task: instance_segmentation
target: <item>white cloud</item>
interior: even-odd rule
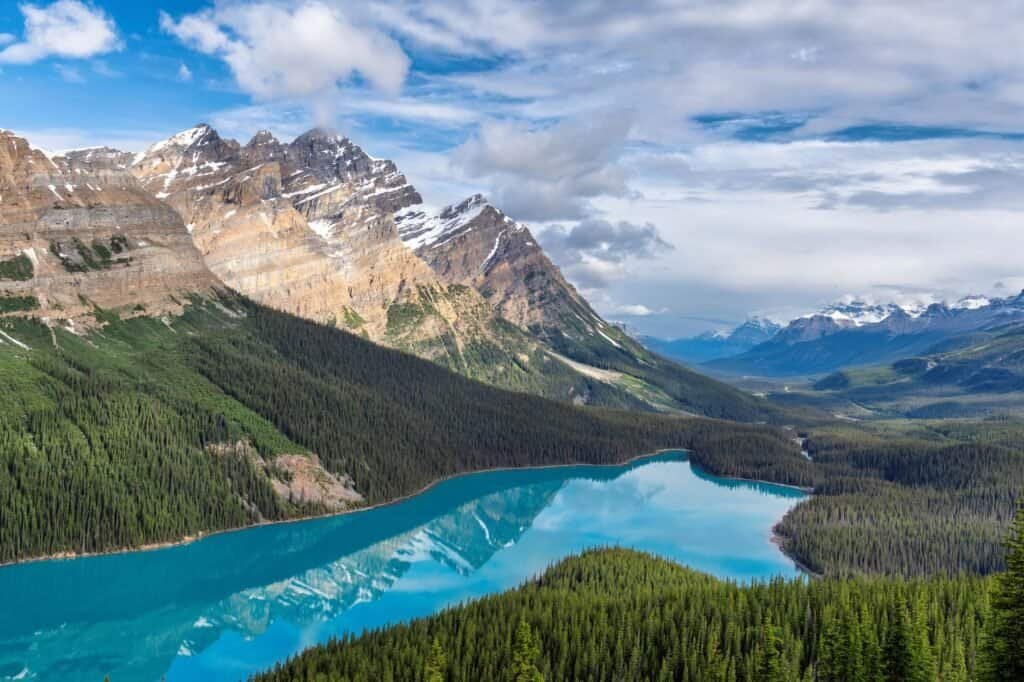
[[[192,72],[184,62],[180,63],[177,75],[178,80],[182,82],[191,82],[193,77]]]
[[[676,248],[651,250],[651,258],[612,258],[610,249],[552,247],[542,224],[538,234],[571,279],[611,313],[621,300],[648,309],[642,324],[680,325],[686,317],[742,319],[752,310],[801,313],[845,292],[921,291],[955,295],[1022,280],[1024,147],[1020,140],[971,137],[909,141],[830,141],[835,130],[879,122],[1009,132],[1020,130],[1024,90],[1024,52],[1005,48],[1017,43],[1024,7],[1014,0],[988,0],[983,11],[922,0],[888,3],[854,0],[658,0],[567,2],[555,0],[321,0],[327,23],[376,38],[403,68],[386,69],[392,83],[403,83],[407,63],[396,40],[426,57],[421,62],[454,67],[414,73],[397,97],[385,78],[374,80],[347,51],[340,60],[317,48],[309,55],[299,41],[307,27],[293,25],[303,0],[243,4],[227,2],[164,24],[192,47],[226,60],[242,88],[265,102],[220,116],[248,133],[267,124],[276,131],[300,132],[310,117],[293,114],[299,98],[327,100],[347,131],[371,153],[392,156],[430,202],[442,204],[482,189],[515,218],[537,222],[570,221],[565,230],[582,238],[599,224],[658,225],[658,237]],[[737,119],[717,126],[701,125],[695,115],[736,112]],[[404,125],[374,125],[382,118]]]
[[[87,58],[121,49],[121,45],[114,22],[101,9],[93,7],[77,0],[59,0],[46,7],[23,3],[19,8],[26,22],[22,42],[14,42],[0,51],[0,63],[27,64],[52,56],[67,58]],[[10,42],[10,36],[2,36],[0,43]]]
[[[54,68],[63,80],[68,83],[77,84],[84,83],[86,79],[84,78],[79,69],[71,65],[58,63],[54,64]]]
[[[603,311],[607,314],[613,314],[637,317],[647,317],[655,314],[657,311],[653,310],[645,305],[641,304],[612,304],[603,307]]]
[[[454,152],[454,162],[468,174],[489,183],[490,192],[507,211],[522,219],[541,221],[564,219],[582,219],[591,213],[587,200],[600,195],[623,196],[629,192],[623,170],[615,163],[631,126],[627,115],[610,115],[588,120],[578,119],[564,121],[555,125],[533,129],[509,123],[489,122],[482,125],[477,135]]]
[[[161,28],[200,52],[222,58],[228,65],[239,87],[258,99],[312,98],[322,105],[336,92],[338,87],[357,73],[379,89],[389,93],[397,93],[403,85],[409,66],[409,59],[395,41],[373,26],[356,26],[340,11],[316,0],[298,4],[286,4],[263,2],[246,4],[228,3],[175,19],[161,12],[160,21]]]

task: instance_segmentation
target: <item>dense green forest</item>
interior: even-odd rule
[[[256,679],[262,682],[299,682],[531,680],[617,682],[652,680],[782,682],[867,680],[964,682],[980,678],[987,623],[990,619],[989,590],[993,580],[974,577],[934,577],[926,579],[862,578],[843,580],[780,580],[743,586],[694,572],[665,560],[627,550],[608,549],[565,560],[523,587],[416,621],[315,647]]]
[[[795,448],[780,431],[766,427],[602,409],[587,409],[488,387],[411,356],[382,348],[345,332],[321,326],[235,298],[192,304],[181,318],[162,320],[143,317],[126,320],[98,311],[106,326],[83,337],[64,329],[11,318],[0,320],[0,329],[29,350],[0,339],[0,380],[7,389],[0,394],[0,562],[61,552],[91,552],[176,539],[201,532],[322,511],[313,507],[299,507],[279,498],[271,487],[271,470],[244,456],[223,453],[216,445],[248,441],[264,462],[284,453],[317,453],[329,471],[350,475],[367,502],[378,502],[414,492],[442,476],[491,467],[583,462],[608,464],[663,447],[714,448],[727,432],[731,446],[796,458]]]
[[[910,430],[901,427],[894,432],[874,431],[865,426],[820,426],[812,429],[806,446],[812,460],[768,457],[740,448],[718,448],[695,451],[691,459],[714,474],[763,479],[814,488],[815,496],[791,510],[777,528],[787,552],[814,572],[833,575],[878,574],[924,575],[936,572],[988,574],[1004,568],[1002,542],[1024,484],[1024,424],[992,418],[986,421],[921,423]]]

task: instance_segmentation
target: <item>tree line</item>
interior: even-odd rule
[[[0,395],[0,562],[63,552],[94,552],[172,540],[201,532],[319,512],[316,507],[296,505],[275,495],[265,469],[219,445],[248,441],[266,462],[280,454],[316,452],[329,470],[350,476],[369,503],[407,495],[444,476],[485,468],[570,463],[615,463],[657,448],[704,446],[730,432],[734,444],[784,455],[793,451],[783,436],[769,428],[606,409],[588,409],[488,387],[411,356],[374,345],[355,336],[236,299],[215,302],[195,302],[169,326],[151,317],[122,320],[104,310],[105,327],[85,338],[27,320],[4,320],[5,330],[32,348],[29,352],[9,344],[0,347],[0,377],[7,390]]]
[[[259,682],[477,681],[541,682],[545,680],[741,682],[1000,682],[1024,679],[1024,512],[1022,508],[1007,539],[1006,572],[994,577],[867,578],[774,580],[743,585],[714,578],[649,555],[622,549],[595,550],[563,561],[523,587],[422,619],[356,636],[350,635],[313,648],[252,679]]]

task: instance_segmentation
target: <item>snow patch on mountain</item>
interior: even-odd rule
[[[423,204],[411,206],[396,213],[395,218],[400,237],[407,247],[415,251],[423,247],[433,247],[440,246],[465,228],[491,205],[482,195],[477,194],[456,205],[451,205],[439,210],[431,208]]]
[[[192,128],[185,130],[152,145],[142,154],[140,160],[149,154],[155,153],[169,147],[179,147],[187,149],[204,137],[211,129],[207,124],[201,124]]]
[[[949,306],[951,309],[960,310],[975,310],[989,306],[992,302],[989,298],[979,295],[971,295],[962,298]]]

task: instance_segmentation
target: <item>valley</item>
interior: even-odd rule
[[[18,620],[0,619],[0,671],[27,671],[43,680],[60,673],[69,682],[111,675],[111,679],[234,680],[259,672],[315,643],[433,614],[451,605],[511,588],[564,557],[589,548],[629,543],[728,579],[797,574],[794,566],[767,540],[772,523],[803,496],[773,486],[737,485],[693,473],[681,452],[637,459],[626,466],[523,468],[453,478],[398,503],[358,513],[223,534],[175,548],[69,561],[39,562],[0,569],[0,597],[10,610],[25,614]],[[45,582],[55,587],[45,596],[23,588]],[[109,633],[130,632],[130,647]],[[21,646],[30,637],[35,644],[29,652]],[[709,507],[721,510],[712,517],[703,512]]]
[[[450,497],[466,473],[497,469],[493,480],[548,479],[556,465],[623,465],[641,452],[685,448],[689,463],[656,462],[616,469],[634,488],[603,504],[654,513],[669,481],[679,496],[759,494],[765,515],[713,532],[714,523],[728,523],[728,504],[713,496],[678,545],[637,529],[683,524],[697,509],[670,505],[616,534],[614,514],[565,545],[549,538],[522,570],[487,579],[488,560],[515,549],[534,517],[511,521],[515,536],[472,559],[473,548],[445,542],[421,557],[444,567],[477,583],[405,613],[386,595],[401,577],[349,566],[322,547],[300,563],[245,548],[252,561],[289,564],[259,595],[233,583],[218,592],[232,614],[205,607],[166,615],[151,604],[113,624],[76,609],[96,648],[80,651],[83,661],[113,644],[105,629],[141,623],[160,655],[117,663],[122,675],[196,680],[254,674],[299,651],[297,630],[308,643],[433,614],[451,603],[512,588],[575,551],[624,542],[730,579],[793,576],[795,564],[824,579],[921,579],[943,574],[990,575],[1006,569],[1003,544],[1024,484],[1020,326],[1024,321],[1020,297],[907,311],[897,307],[835,308],[782,325],[754,319],[728,334],[647,347],[598,315],[539,246],[531,232],[479,194],[438,210],[430,209],[393,163],[372,158],[347,138],[316,128],[284,144],[263,130],[243,146],[200,124],[134,155],[103,147],[49,156],[4,132],[0,170],[0,376],[8,390],[0,396],[0,563],[79,556],[0,568],[0,592],[36,575],[99,560],[117,571],[248,541],[218,532],[248,527],[303,545],[310,524],[348,524]],[[2,671],[41,670],[57,664],[47,657],[23,661],[25,638],[65,649],[60,632],[28,631],[0,622]],[[356,548],[418,556],[420,537],[404,527]],[[977,636],[968,632],[956,650],[933,644],[944,665],[973,670]],[[235,640],[268,633],[290,642],[261,657]],[[747,538],[742,552],[723,558],[712,537]],[[362,622],[345,613],[379,599],[386,608]],[[539,492],[538,510],[574,488],[568,484]],[[429,515],[424,526],[470,525],[462,511],[457,520]],[[86,556],[182,543],[184,547],[104,557]],[[694,362],[722,381],[677,364],[659,353]],[[730,653],[749,667],[758,657],[744,645]],[[115,668],[75,664],[84,679]],[[788,650],[791,669],[808,667],[803,652]],[[641,485],[643,472],[665,472],[657,486]],[[266,602],[264,611],[239,610],[238,600]],[[489,541],[497,531],[473,515]],[[325,570],[333,584],[310,587]],[[235,670],[226,662],[234,655],[249,661]],[[596,468],[585,479],[608,479]],[[507,495],[527,494],[509,483]]]

